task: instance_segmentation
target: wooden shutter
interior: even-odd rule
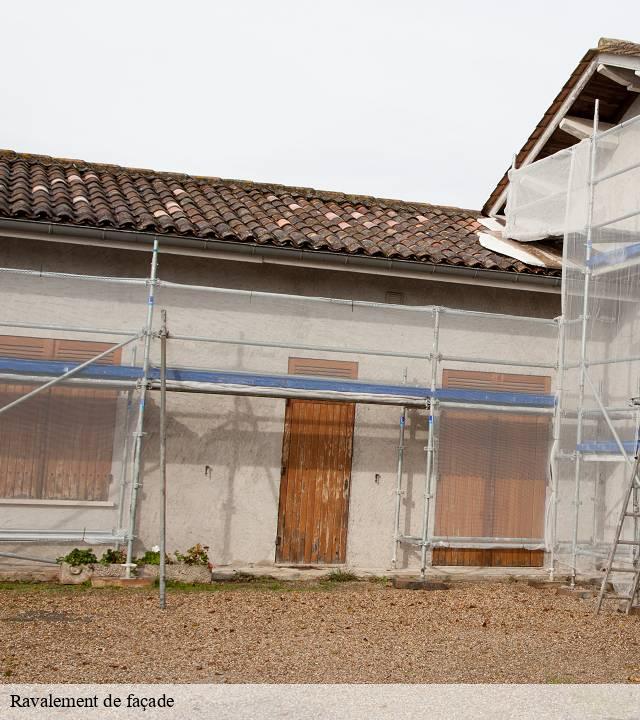
[[[440,416],[438,463],[439,471],[436,499],[436,535],[457,537],[542,538],[544,531],[544,514],[549,441],[549,417],[544,415],[509,413],[446,408]],[[550,393],[550,377],[543,376],[459,370],[443,370],[443,387],[538,394]],[[542,566],[543,551],[492,549],[439,548],[433,552],[433,565]]]
[[[66,386],[60,386],[44,392],[0,416],[0,497],[51,499],[107,500],[111,469],[118,391]],[[75,363],[82,362],[109,348],[110,344],[71,340],[0,336],[0,356],[26,359],[65,360]],[[34,389],[32,385],[7,384],[0,384],[0,407]],[[103,363],[120,364],[122,351],[118,350],[102,359]]]
[[[42,453],[46,431],[46,419],[48,411],[48,391],[0,415],[0,496],[10,498],[40,498],[41,494]],[[53,340],[40,338],[4,336],[0,336],[0,356],[36,360],[50,359],[53,353]],[[0,383],[0,407],[3,407],[29,392],[35,387],[31,384]]]

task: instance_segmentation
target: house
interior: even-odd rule
[[[551,561],[547,518],[550,450],[561,276],[561,240],[551,237],[525,244],[504,235],[507,177],[502,179],[481,211],[241,181],[158,172],[2,151],[0,155],[0,323],[0,380],[0,542],[8,563],[27,555],[50,559],[79,543],[111,545],[133,539],[136,552],[158,543],[159,467],[158,340],[149,341],[149,388],[130,372],[145,366],[146,337],[139,334],[154,306],[153,331],[160,329],[161,309],[167,313],[169,392],[167,453],[169,549],[206,544],[215,564],[346,564],[359,568],[418,567],[427,561],[435,565],[541,566]],[[614,124],[640,111],[637,99],[640,46],[604,39],[582,60],[517,157],[518,167],[576,143],[587,132],[595,98],[600,98],[602,122]],[[38,379],[58,376],[99,355],[91,370],[2,411],[37,386]],[[412,401],[398,402],[404,384]]]

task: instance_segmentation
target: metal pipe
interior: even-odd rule
[[[172,335],[172,340],[200,342],[238,346],[258,347],[315,351],[334,353],[354,354],[417,359],[430,359],[429,354],[424,354],[402,353],[390,351],[379,351],[361,348],[323,346],[289,343],[283,343],[222,338],[211,338],[198,336],[178,335]]]
[[[129,451],[130,447],[129,436],[133,394],[130,390],[127,394],[126,414],[123,435],[123,447],[121,461],[121,468],[119,492],[118,504],[117,527],[118,531],[122,530],[124,518],[124,506],[128,472],[129,470]],[[132,364],[135,365],[137,348],[134,345],[132,356]],[[116,549],[119,549],[119,543],[116,543]]]
[[[79,530],[49,531],[26,529],[0,529],[0,542],[6,542],[10,543],[21,542],[31,542],[76,543],[81,542],[87,544],[112,544],[116,541],[124,539],[122,535],[115,534],[110,531],[96,531],[83,529]]]
[[[535,415],[546,414],[554,414],[554,408],[550,407],[513,406],[505,405],[496,405],[477,403],[444,401],[440,400],[437,406],[442,407],[500,412],[523,414],[531,414]]]
[[[351,392],[342,392],[327,390],[319,390],[315,391],[243,385],[232,385],[212,383],[183,382],[167,380],[167,390],[174,392],[187,392],[207,394],[255,397],[264,397],[276,399],[291,399],[328,400],[338,402],[357,402],[367,404],[395,406],[400,407],[404,405],[425,409],[425,397],[414,397],[382,395]],[[156,391],[160,389],[159,380],[150,380],[150,389]]]
[[[473,317],[481,317],[489,319],[509,320],[520,323],[524,321],[529,322],[546,325],[555,325],[555,318],[540,318],[528,316],[523,316],[501,313],[495,313],[446,307],[447,306],[437,306],[441,314],[446,315],[455,315]]]
[[[559,456],[562,415],[562,406],[564,383],[565,328],[563,318],[559,317],[556,398],[553,421],[551,459],[550,465],[551,471],[551,491],[549,501],[549,537],[545,539],[545,543],[549,549],[550,555],[549,566],[550,580],[554,581],[556,572],[557,554],[556,544],[557,538],[557,525],[560,460]],[[546,522],[545,531],[547,526]]]
[[[61,383],[75,375],[90,365],[95,363],[116,350],[134,341],[138,337],[134,337],[126,340],[104,351],[57,377],[51,380],[4,406],[0,407],[0,414],[1,414],[37,395],[53,386]]]
[[[470,358],[463,356],[456,356],[442,355],[440,359],[444,361],[459,362],[482,364],[497,365],[511,366],[531,368],[541,368],[556,369],[556,363],[534,363],[523,361],[519,361],[501,360],[489,358]]]
[[[640,214],[640,209],[636,209],[622,214],[611,219],[594,224],[593,227],[595,229],[600,229],[619,222],[636,217]]]
[[[154,242],[151,263],[150,278],[148,284],[147,314],[145,328],[142,375],[138,408],[138,414],[135,434],[133,467],[130,500],[129,527],[127,537],[126,577],[130,579],[133,557],[133,548],[134,544],[138,494],[140,485],[142,448],[143,440],[144,416],[148,386],[150,363],[150,356],[156,288],[157,284],[158,252],[158,243],[157,238]]]
[[[21,275],[48,279],[81,280],[92,282],[101,282],[144,286],[147,281],[142,278],[127,278],[121,277],[99,276],[47,271],[12,268],[0,267],[0,273]]]
[[[108,388],[112,388],[124,390],[136,387],[137,383],[133,380],[122,380],[99,378],[82,378],[72,377],[60,382],[61,385],[76,385],[92,387]],[[48,376],[36,375],[23,375],[16,373],[4,373],[0,372],[0,379],[4,382],[8,383],[31,384],[37,384],[42,382]]]
[[[397,560],[398,540],[400,533],[400,517],[402,490],[403,462],[404,458],[404,445],[406,414],[406,406],[402,406],[399,422],[399,435],[398,444],[397,467],[396,496],[394,522],[394,534],[393,551],[391,563],[393,569],[397,568]],[[407,369],[405,368],[403,375],[403,384],[407,382]]]
[[[166,309],[161,310],[162,324],[159,335],[160,339],[161,360],[160,367],[160,467],[161,482],[160,503],[160,532],[159,585],[159,604],[161,609],[166,609],[166,490],[167,486],[166,471],[166,350],[167,338]]]
[[[308,302],[353,307],[377,308],[383,310],[395,310],[405,312],[417,312],[431,314],[435,312],[436,307],[440,307],[440,311],[448,314],[481,318],[507,320],[512,320],[520,323],[524,321],[541,324],[554,324],[553,319],[511,315],[478,311],[461,310],[430,305],[412,305],[385,303],[379,302],[317,296],[310,296],[238,289],[234,288],[223,288],[199,285],[185,284],[159,280],[157,284],[160,288],[231,295],[255,298],[289,300],[297,302]]]
[[[424,499],[422,533],[421,562],[421,576],[425,577],[427,553],[427,547],[429,540],[429,517],[432,495],[432,480],[435,430],[434,425],[434,416],[437,409],[437,401],[434,397],[437,383],[439,343],[440,308],[436,307],[434,313],[433,346],[431,366],[431,397],[428,403],[428,432],[426,456],[425,490]]]
[[[213,338],[202,336],[196,336],[172,334],[172,340],[200,342],[238,346],[258,347],[315,351],[334,353],[355,354],[428,360],[432,359],[430,353],[404,353],[389,351],[380,351],[362,348],[298,344],[294,343],[258,341],[227,338]],[[514,361],[492,358],[479,358],[468,356],[454,356],[442,355],[440,360],[480,364],[500,365],[533,368],[543,368],[556,369],[556,363],[534,363],[523,361]]]
[[[55,561],[49,560],[41,558],[36,558],[31,556],[27,556],[13,553],[0,552],[0,557],[12,559],[16,559],[35,562],[54,565],[59,564]]]
[[[582,444],[584,395],[586,375],[587,343],[589,300],[590,281],[591,273],[589,266],[592,250],[592,229],[594,194],[593,180],[596,160],[596,137],[598,130],[599,100],[596,99],[595,103],[590,152],[589,177],[588,183],[589,189],[586,236],[584,287],[582,315],[579,389],[577,407],[577,445]],[[574,519],[572,548],[571,586],[575,587],[577,573],[576,571],[580,499],[580,490],[581,456],[579,452],[576,456],[574,482]]]
[[[316,391],[254,386],[167,380],[167,390],[173,392],[186,392],[206,394],[257,397],[266,397],[276,399],[292,399],[325,400],[340,402],[355,402],[366,404],[415,407],[425,409],[425,397],[413,397],[321,390]],[[496,405],[481,403],[438,401],[439,406],[446,407],[501,412],[511,412],[533,414],[553,414],[554,408],[543,407]],[[149,383],[149,389],[155,391],[160,389],[159,379],[151,379]]]
[[[39,324],[19,322],[4,322],[0,322],[0,327],[18,328],[72,332],[76,332],[96,334],[105,334],[119,336],[136,336],[139,334],[134,331],[112,330],[106,329],[47,324]]]
[[[607,425],[614,438],[614,440],[628,465],[632,468],[634,467],[634,463],[627,453],[617,431],[613,425],[608,413],[587,371],[585,369],[585,378],[588,383]],[[580,445],[581,439],[579,439],[577,444]],[[580,453],[578,453],[576,459],[580,457]]]
[[[594,179],[594,184],[598,184],[623,174],[634,170],[640,168],[640,161],[611,172],[600,176]],[[616,126],[617,130],[621,126]]]

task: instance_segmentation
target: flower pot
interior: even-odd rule
[[[184,563],[172,563],[166,565],[166,579],[189,584],[211,583],[211,571],[208,566],[196,565],[188,565]],[[159,565],[143,565],[138,570],[138,576],[143,577],[153,577],[155,578],[159,576]]]
[[[73,566],[63,561],[60,566],[59,583],[67,585],[74,585],[81,584],[90,580],[93,574],[94,565],[85,565]]]

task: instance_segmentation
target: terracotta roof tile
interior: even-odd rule
[[[556,274],[489,251],[479,245],[477,234],[480,229],[478,211],[300,188],[207,177],[198,177],[24,154],[0,150],[0,216],[41,221],[143,232],[174,234],[198,238],[317,250],[523,273]]]

